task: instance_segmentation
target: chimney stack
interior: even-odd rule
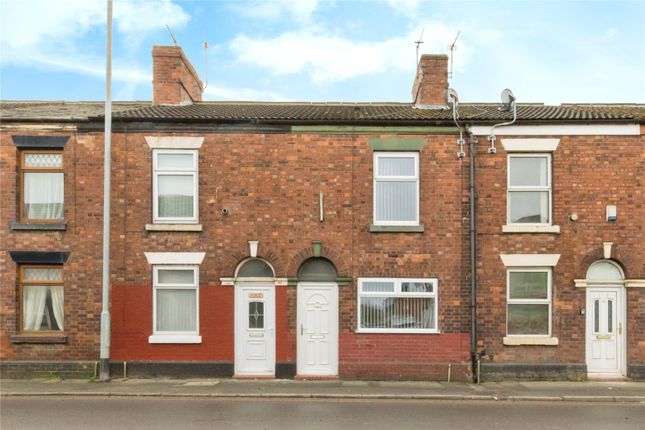
[[[153,46],[152,52],[153,62],[153,105],[167,104],[171,105],[188,104],[202,100],[203,85],[197,73],[192,65],[188,60],[181,47],[177,46]]]
[[[435,55],[423,54],[418,65],[416,77],[412,89],[412,98],[415,105],[445,105],[444,92],[448,87],[448,55]]]

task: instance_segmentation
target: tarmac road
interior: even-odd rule
[[[493,429],[506,430],[559,429],[574,430],[609,429],[613,430],[645,428],[645,403],[508,402],[480,401],[369,400],[257,399],[152,398],[92,397],[8,397],[0,399],[0,426],[2,430],[25,429],[69,430],[76,429],[242,429],[249,430],[272,429],[396,429]]]

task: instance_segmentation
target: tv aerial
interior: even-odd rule
[[[460,31],[458,31],[456,36],[454,40],[451,45],[447,46],[450,51],[450,69],[448,73],[448,79],[452,78],[453,74],[453,56],[454,52],[456,49],[456,43],[458,38],[460,34]]]
[[[419,61],[419,53],[420,45],[424,43],[422,39],[424,32],[425,28],[422,28],[422,30],[418,40],[417,40],[413,43],[416,44],[416,65],[418,65]]]
[[[463,138],[463,128],[459,121],[459,100],[457,92],[453,88],[449,88],[444,91],[444,98],[445,102],[452,110],[453,115],[453,119],[459,130],[460,135],[457,143],[459,146],[459,151],[456,157],[461,158],[465,157],[464,146],[465,142]]]
[[[501,112],[506,112],[513,111],[513,119],[510,121],[500,123],[492,126],[490,136],[489,134],[488,139],[491,143],[491,147],[487,150],[489,154],[495,154],[496,152],[495,143],[496,139],[495,132],[495,128],[498,127],[510,125],[516,121],[517,117],[517,112],[516,99],[511,90],[509,89],[504,89],[501,93],[502,106],[497,109]]]

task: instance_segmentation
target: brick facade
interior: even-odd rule
[[[458,134],[450,119],[412,124],[393,116],[363,128],[332,120],[317,128],[293,120],[265,124],[250,120],[179,121],[114,121],[112,142],[111,295],[112,330],[111,357],[114,371],[124,362],[131,363],[134,375],[158,374],[231,376],[235,354],[235,287],[221,278],[232,279],[240,262],[249,256],[249,240],[259,240],[258,255],[272,265],[277,279],[287,280],[276,286],[276,377],[294,377],[297,359],[297,276],[302,263],[317,254],[312,244],[320,241],[320,255],[335,265],[339,281],[339,378],[416,379],[471,379],[469,158],[456,158]],[[585,289],[574,286],[594,261],[603,259],[602,242],[613,242],[612,259],[622,267],[627,279],[645,279],[643,232],[645,218],[643,177],[645,140],[641,135],[526,135],[530,138],[559,138],[559,145],[552,155],[553,224],[560,226],[560,233],[502,233],[506,221],[507,155],[501,143],[496,154],[487,154],[488,141],[480,135],[475,146],[477,254],[477,348],[485,378],[585,378]],[[43,366],[85,373],[98,358],[101,303],[102,184],[103,138],[100,126],[87,116],[76,121],[16,121],[3,124],[0,139],[0,330],[0,358],[9,372],[45,371]],[[152,344],[148,338],[152,333],[152,269],[145,252],[205,252],[205,257],[199,268],[199,344]],[[438,333],[359,333],[358,326],[357,279],[363,277],[438,278]],[[499,254],[560,254],[553,271],[552,336],[558,338],[558,345],[503,345],[506,332],[506,269]],[[19,220],[19,152],[11,138],[16,135],[69,136],[63,151],[65,182],[65,229],[53,231],[40,228],[18,229],[11,224]],[[203,137],[198,153],[199,225],[194,231],[154,231],[145,226],[153,223],[153,152],[145,138],[149,137]],[[424,231],[373,232],[373,141],[419,145],[419,221]],[[65,329],[63,336],[21,337],[18,268],[8,251],[69,251],[69,260],[63,265]],[[201,99],[201,82],[179,47],[154,47],[154,104],[187,104]],[[626,375],[640,378],[645,372],[645,288],[629,288],[626,295]],[[417,104],[443,104],[448,57],[423,55],[412,93]],[[618,205],[618,220],[605,222],[605,205]],[[319,194],[324,196],[324,221],[320,220]]]

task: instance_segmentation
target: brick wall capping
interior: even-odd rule
[[[634,288],[645,288],[645,279],[627,279],[623,281],[590,281],[586,279],[575,279],[574,282],[575,287],[579,288],[596,287],[613,287],[617,288],[621,287]]]
[[[347,134],[351,135],[376,134],[444,134],[458,134],[460,130],[456,127],[426,126],[362,126],[340,125],[294,125],[290,127],[292,133],[332,134]]]
[[[70,252],[68,251],[8,251],[13,261],[18,264],[64,264],[68,259]]]
[[[556,346],[559,344],[559,340],[557,337],[543,336],[505,336],[503,339],[503,344],[507,346],[533,345],[552,346]]]
[[[421,151],[424,147],[426,140],[425,138],[368,138],[368,144],[372,150],[377,151]]]
[[[146,144],[152,149],[201,149],[205,137],[182,136],[145,136]]]
[[[21,135],[17,136],[11,136],[15,146],[21,149],[63,149],[69,139],[69,136],[24,136]]]
[[[350,277],[338,277],[333,281],[318,281],[321,282],[335,282],[339,287],[346,286],[350,285],[352,282],[352,278]],[[288,279],[288,286],[293,287],[297,286],[300,281],[301,283],[301,281],[298,277],[291,277],[289,278]],[[306,281],[302,281],[302,282],[315,282],[317,281],[307,280]]]
[[[202,263],[205,256],[205,252],[143,252],[149,264],[154,265],[198,265]]]
[[[502,233],[543,233],[560,234],[560,226],[556,225],[530,225],[513,224],[509,225],[502,225]]]
[[[516,138],[514,139],[501,139],[502,145],[507,152],[552,152],[556,150],[559,144],[560,140],[559,138]]]
[[[402,225],[398,226],[388,225],[379,225],[371,224],[369,227],[369,231],[372,233],[423,233],[425,229],[424,230],[424,225],[418,225],[408,226]]]
[[[276,286],[288,286],[288,278],[251,278],[247,277],[243,278],[227,277],[219,277],[221,286],[234,286],[238,283],[243,282],[259,282],[272,283]]]
[[[505,267],[552,267],[556,266],[560,257],[560,254],[500,254],[500,257]]]
[[[10,341],[15,344],[66,344],[68,339],[67,335],[61,334],[34,335],[27,335],[22,334],[18,335],[14,335],[10,336]]]
[[[145,231],[160,232],[202,232],[203,228],[202,224],[145,224]]]
[[[34,231],[65,231],[67,228],[67,222],[57,223],[22,223],[15,222],[11,223],[11,230]]]

